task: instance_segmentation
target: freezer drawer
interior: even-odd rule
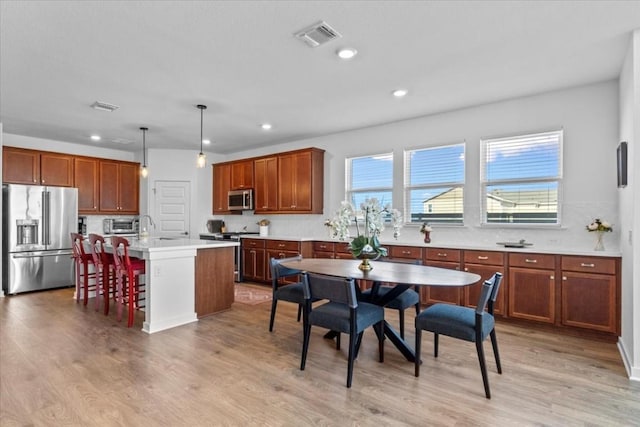
[[[3,289],[5,293],[9,294],[63,287],[68,287],[74,285],[73,276],[73,265],[72,254],[70,250],[62,250],[58,251],[49,251],[27,252],[9,253],[7,257],[8,269],[6,279],[3,283]]]

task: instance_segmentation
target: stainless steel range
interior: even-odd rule
[[[254,235],[258,235],[258,232],[253,232],[241,231],[239,232],[225,232],[206,234],[201,234],[200,238],[204,240],[223,240],[240,241],[241,236]],[[241,269],[242,263],[242,253],[241,246],[235,246],[234,249],[234,282],[241,282],[243,278]]]

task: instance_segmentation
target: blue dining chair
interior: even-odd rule
[[[272,332],[276,313],[277,303],[280,300],[298,304],[298,321],[300,321],[301,313],[304,303],[303,286],[301,282],[291,283],[287,284],[283,282],[282,278],[296,276],[302,273],[300,270],[288,268],[280,264],[283,262],[303,259],[301,255],[295,257],[283,258],[278,259],[274,258],[270,258],[270,265],[272,280],[272,304],[269,327],[269,331]]]
[[[305,369],[312,324],[337,332],[349,334],[347,385],[348,389],[352,386],[353,368],[357,345],[361,341],[365,329],[371,326],[375,328],[379,346],[379,361],[384,362],[384,308],[380,306],[358,301],[356,297],[356,288],[354,279],[347,279],[340,277],[321,275],[306,272],[303,276],[303,285],[305,304],[303,323],[304,335],[301,362],[301,370]],[[329,300],[313,307],[312,302],[317,300]]]
[[[486,398],[490,399],[491,397],[484,353],[483,343],[487,336],[490,336],[496,362],[498,374],[502,374],[501,366],[495,330],[495,321],[493,313],[493,306],[499,290],[503,274],[497,272],[488,280],[483,283],[481,294],[476,308],[465,307],[448,304],[434,304],[420,313],[415,320],[415,376],[419,377],[420,368],[421,336],[421,330],[429,331],[434,333],[434,357],[438,357],[438,343],[440,334],[468,341],[475,342],[483,380]]]

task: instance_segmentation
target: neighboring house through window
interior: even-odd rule
[[[425,222],[451,224],[463,224],[464,193],[465,147],[464,143],[405,151],[405,214],[406,222],[419,223]]]
[[[492,139],[481,140],[481,184],[483,224],[547,224],[560,225],[559,199],[562,176],[562,130],[542,133]]]

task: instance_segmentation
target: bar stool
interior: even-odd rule
[[[92,256],[85,252],[84,241],[82,234],[76,233],[70,233],[72,242],[73,257],[75,265],[75,271],[76,301],[80,302],[81,289],[83,296],[83,301],[84,305],[88,305],[88,295],[90,290],[95,290],[97,294],[96,285],[97,282],[95,265]],[[93,271],[90,271],[89,266],[93,266]],[[93,284],[89,284],[90,278],[93,282]]]
[[[145,275],[145,261],[142,259],[129,257],[129,242],[124,238],[115,236],[111,238],[111,244],[113,248],[113,258],[115,269],[117,296],[119,303],[117,317],[119,322],[122,317],[122,306],[127,303],[128,311],[128,327],[133,326],[134,316],[134,311],[140,308],[139,304],[141,300],[139,295],[144,292],[144,283],[140,283],[140,275]]]
[[[108,316],[109,310],[109,300],[112,293],[115,298],[116,291],[115,282],[112,287],[112,282],[115,278],[115,266],[112,254],[105,252],[105,240],[103,236],[96,234],[89,234],[90,250],[96,270],[97,280],[97,288],[102,291],[104,308],[104,314]],[[99,304],[98,293],[96,293],[95,310],[99,310]]]

